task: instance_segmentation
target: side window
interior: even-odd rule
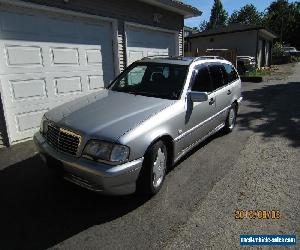
[[[194,81],[192,88],[192,91],[205,92],[211,92],[212,90],[211,81],[209,71],[207,67],[203,67],[199,69]]]
[[[141,83],[142,81],[147,67],[145,66],[137,66],[128,73],[128,76],[125,76],[127,77],[121,80],[123,86],[124,85],[137,85]]]
[[[223,85],[225,85],[229,84],[230,80],[229,82],[229,75],[226,70],[223,64],[221,67],[221,68],[223,79]]]
[[[153,69],[153,73],[151,74],[150,81],[154,81],[153,76],[160,74],[164,76],[165,79],[169,78],[170,74],[169,69],[169,67],[165,67],[159,66],[158,67],[154,67]]]
[[[227,64],[223,64],[223,65],[225,69],[225,71],[228,77],[227,76],[228,80],[228,83],[230,83],[238,79],[238,75],[234,67],[232,66],[234,65]]]
[[[222,66],[220,65],[210,65],[209,67],[210,73],[212,80],[213,90],[215,90],[223,86],[224,85],[223,81]]]

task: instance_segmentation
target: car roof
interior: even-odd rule
[[[158,56],[154,57],[146,57],[137,62],[139,62],[146,63],[144,62],[151,63],[171,64],[178,65],[186,65],[188,66],[195,62],[204,62],[202,63],[211,62],[217,62],[230,63],[230,62],[221,57],[214,56],[210,56],[190,57],[185,57],[181,56],[175,57],[161,57]]]

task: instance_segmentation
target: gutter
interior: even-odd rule
[[[259,32],[261,30],[266,30],[266,32],[270,33],[270,36],[274,36],[273,39],[277,37],[276,34],[275,34],[269,30],[265,28],[261,28],[261,27],[259,28],[250,28],[241,30],[227,31],[212,33],[214,32],[207,34],[202,34],[200,33],[192,35],[187,38],[191,39],[201,37],[206,37],[220,35],[236,33],[238,33],[250,31],[257,30]]]
[[[202,15],[202,11],[198,10],[197,8],[177,0],[138,0],[145,3],[146,3],[150,5],[156,6],[160,8],[174,12],[184,16],[184,18],[188,18],[195,17]]]

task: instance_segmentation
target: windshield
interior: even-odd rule
[[[136,95],[140,95],[154,97],[166,99],[179,99],[182,91],[188,70],[188,66],[176,65],[169,64],[147,63],[139,63],[133,65],[127,70],[111,85],[109,89],[114,91],[123,92]]]

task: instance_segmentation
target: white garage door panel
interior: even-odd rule
[[[71,77],[69,78],[65,77],[61,77],[63,78],[59,78],[55,79],[55,83],[56,93],[58,95],[63,95],[72,93],[77,92],[82,92],[82,81],[80,77]]]
[[[35,65],[42,66],[42,60],[41,49],[40,47],[28,46],[16,46],[8,45],[6,46],[5,46],[7,61],[7,65],[10,66],[18,66]]]
[[[42,110],[40,111],[35,111],[17,115],[16,118],[18,127],[20,132],[24,132],[29,130],[34,129],[38,127],[40,122],[43,115],[47,110]]]
[[[75,65],[79,65],[79,52],[77,48],[51,48],[51,52],[52,60],[53,65],[69,65],[67,64]]]
[[[45,98],[47,97],[46,86],[46,80],[44,79],[28,79],[26,80],[15,80],[10,82],[11,88],[13,95],[13,100],[24,100],[32,98]]]
[[[39,127],[40,119],[46,111],[58,105],[102,88],[114,78],[114,68],[112,42],[112,23],[96,20],[78,20],[53,17],[45,14],[19,13],[0,9],[0,87],[2,99],[10,141],[15,142],[32,136]]]
[[[104,88],[104,86],[103,77],[100,75],[89,75],[88,78],[88,84],[89,90],[95,90],[99,89]]]
[[[139,60],[144,57],[150,56],[161,55],[167,55],[172,56],[176,55],[176,50],[175,33],[166,32],[153,30],[145,28],[137,27],[127,26],[126,30],[127,44],[127,50],[128,64],[130,64],[137,60]]]
[[[87,64],[92,65],[96,64],[97,65],[101,64],[102,62],[102,54],[101,49],[92,49],[94,50],[90,49],[92,50],[87,50],[86,52]]]

